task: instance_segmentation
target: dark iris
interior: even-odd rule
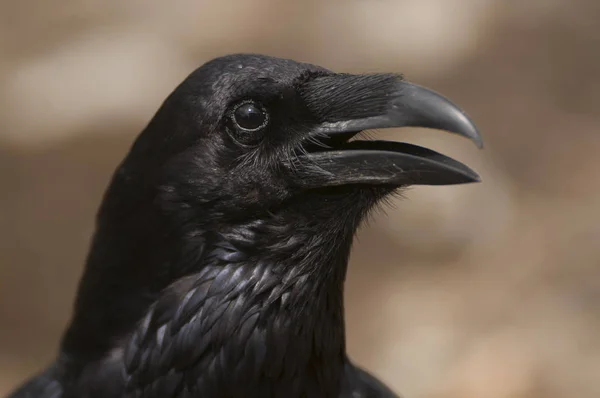
[[[265,110],[261,107],[253,103],[243,103],[234,110],[233,117],[234,121],[240,129],[251,131],[257,130],[265,125],[267,120],[267,115]]]

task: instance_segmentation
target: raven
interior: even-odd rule
[[[467,137],[482,147],[481,135],[466,114],[444,96],[404,80],[400,74],[339,74],[318,66],[256,54],[236,54],[217,58],[196,69],[168,96],[114,173],[97,215],[96,228],[75,303],[73,317],[63,337],[55,363],[12,393],[12,398],[143,398],[189,398],[200,397],[245,398],[397,397],[391,390],[347,358],[345,343],[343,288],[353,237],[360,223],[377,204],[399,189],[412,185],[445,185],[478,182],[479,176],[465,165],[429,149],[404,143],[351,139],[366,129],[412,126],[439,129]]]

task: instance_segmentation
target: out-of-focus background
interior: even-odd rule
[[[435,131],[411,130],[378,133],[430,147],[464,161],[482,174],[484,183],[469,186],[414,188],[393,208],[381,213],[359,233],[346,287],[349,354],[407,398],[600,398],[600,128],[600,3],[596,0],[344,0],[129,1],[43,0],[0,0],[0,396],[53,359],[61,333],[69,319],[74,293],[93,228],[93,217],[110,174],[166,95],[194,68],[213,57],[234,52],[260,52],[319,64],[343,72],[402,72],[410,79],[447,95],[467,110],[482,130],[487,148],[479,152],[469,141]]]

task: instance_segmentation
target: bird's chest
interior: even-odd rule
[[[214,279],[209,283],[197,284],[185,294],[174,315],[164,326],[159,326],[141,356],[142,364],[134,376],[134,383],[146,384],[144,397],[159,397],[146,388],[149,381],[154,385],[165,384],[165,389],[156,387],[156,391],[167,391],[165,396],[180,397],[282,397],[289,398],[338,396],[345,357],[342,299],[338,291],[303,289],[304,284],[266,283],[246,284],[242,288],[227,286],[223,279],[216,288]]]
[[[229,332],[214,339],[215,344],[206,358],[213,358],[200,367],[199,378],[211,379],[215,386],[215,392],[233,397],[278,397],[295,398],[336,396],[339,389],[341,372],[345,356],[342,313],[327,307],[325,303],[313,303],[314,298],[300,294],[292,299],[267,301],[259,305],[255,305],[230,319],[238,327],[232,327]]]

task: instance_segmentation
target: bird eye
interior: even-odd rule
[[[244,102],[235,108],[232,114],[233,121],[238,128],[244,131],[256,131],[266,126],[268,122],[268,114],[262,106],[253,102]]]

